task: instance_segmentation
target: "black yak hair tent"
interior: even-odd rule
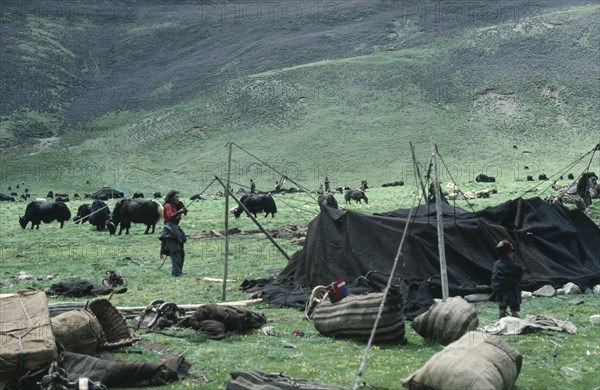
[[[115,199],[122,198],[124,197],[124,193],[113,188],[107,186],[103,187],[91,195],[92,199]]]
[[[570,210],[559,204],[550,204],[537,197],[529,199],[520,198],[476,212],[468,212],[445,204],[443,213],[448,276],[451,295],[462,295],[478,292],[489,292],[492,267],[496,258],[495,247],[498,241],[508,238],[516,247],[515,259],[525,270],[522,280],[523,289],[533,289],[545,284],[550,284],[556,287],[570,281],[584,288],[600,283],[600,228],[579,209]],[[354,293],[377,290],[377,284],[383,288],[385,281],[381,274],[389,275],[409,213],[408,209],[373,215],[322,207],[320,213],[309,225],[306,240],[302,249],[294,254],[290,262],[273,282],[260,290],[260,297],[275,306],[303,307],[313,288],[318,285],[328,285],[341,278],[345,279]],[[431,205],[420,205],[413,212],[395,278],[404,291],[407,299],[407,317],[412,317],[427,308],[432,302],[432,297],[441,297],[439,285],[439,258],[437,246],[435,207]],[[379,281],[364,283],[370,271],[380,272]]]

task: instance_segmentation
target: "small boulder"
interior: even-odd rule
[[[556,295],[563,295],[565,294],[565,290],[562,288],[560,288],[556,290]]]
[[[581,293],[581,289],[574,283],[570,282],[561,287],[563,288],[565,296],[566,295],[575,294],[579,294]]]
[[[533,293],[528,291],[522,291],[521,294],[522,298],[531,298],[533,295]]]
[[[595,325],[600,325],[600,315],[596,314],[598,315],[594,315],[590,316],[590,321]]]
[[[16,277],[20,280],[32,280],[33,278],[34,277],[26,272],[22,271],[20,271],[18,277]]]
[[[550,285],[546,285],[533,292],[533,295],[536,296],[548,297],[552,297],[556,294],[556,290]]]
[[[600,284],[595,286],[594,286],[592,290],[594,294],[600,294]]]
[[[479,294],[473,294],[467,295],[463,298],[470,303],[485,302],[489,301],[491,294],[488,294],[483,293]]]
[[[571,304],[575,305],[579,305],[584,303],[585,302],[583,298],[577,298],[575,299],[570,301]]]

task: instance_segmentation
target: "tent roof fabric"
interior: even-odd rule
[[[95,199],[99,197],[106,196],[109,198],[122,198],[124,195],[124,193],[113,188],[109,187],[102,187],[102,188],[93,194],[92,195],[92,199]]]
[[[534,288],[544,284],[558,286],[571,281],[583,287],[589,287],[600,281],[600,229],[581,209],[570,210],[559,204],[549,204],[537,197],[529,199],[520,198],[476,212],[469,212],[446,205],[443,211],[444,231],[449,283],[451,288],[475,291],[478,287],[489,286],[493,264],[496,258],[495,247],[500,240],[509,239],[515,246],[515,259],[525,270],[522,280],[522,288]],[[285,305],[298,306],[314,286],[327,285],[341,278],[351,282],[371,271],[378,271],[389,275],[410,210],[402,209],[378,215],[370,215],[322,207],[321,212],[309,225],[306,240],[302,250],[296,253],[272,285],[263,290],[263,299]],[[439,278],[439,263],[435,207],[421,204],[413,214],[395,277],[408,285]]]

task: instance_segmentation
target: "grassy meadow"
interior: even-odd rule
[[[171,278],[169,261],[160,269],[158,231],[151,235],[144,235],[142,226],[134,225],[129,236],[109,236],[107,232],[97,232],[88,224],[78,226],[69,221],[62,230],[57,224],[41,225],[40,230],[21,230],[16,217],[24,211],[25,202],[5,203],[0,204],[0,233],[2,237],[0,294],[27,287],[43,289],[57,281],[77,277],[99,284],[106,270],[114,270],[128,279],[128,293],[113,297],[113,303],[120,306],[145,305],[158,298],[179,303],[211,303],[221,301],[221,283],[202,282],[202,277],[220,278],[223,274],[224,240],[217,238],[190,238],[186,246],[185,278]],[[222,341],[205,340],[191,331],[178,332],[179,338],[158,334],[138,333],[142,342],[115,356],[124,359],[157,361],[166,354],[183,354],[193,365],[190,374],[185,380],[163,387],[167,389],[191,388],[208,389],[224,388],[230,372],[240,370],[259,370],[288,373],[292,377],[351,387],[365,344],[321,337],[300,310],[274,308],[260,304],[250,307],[266,314],[271,329],[269,336],[259,330],[248,334],[231,336]],[[600,327],[590,324],[589,315],[600,313],[600,295],[585,295],[583,305],[570,305],[573,296],[559,296],[552,298],[528,298],[523,303],[522,314],[545,314],[571,321],[579,328],[577,335],[549,332],[509,337],[505,339],[523,354],[525,363],[516,385],[518,389],[571,388],[596,388],[600,366]],[[428,344],[412,330],[407,322],[408,346],[374,346],[367,364],[364,380],[373,388],[399,389],[399,380],[424,364],[441,346]],[[230,244],[228,278],[236,281],[227,285],[227,301],[248,299],[248,295],[237,290],[243,279],[276,276],[287,260],[263,237],[234,235]],[[304,224],[318,213],[315,203],[305,194],[276,195],[279,210],[275,218],[259,218],[266,228],[276,228],[288,224]],[[196,201],[181,224],[188,235],[193,237],[202,231],[223,229],[224,199]],[[344,206],[349,209],[370,213],[410,206],[415,196],[414,186],[368,189],[369,204]],[[493,186],[499,193],[490,199],[476,199],[469,202],[477,210],[518,196],[539,182],[501,183]],[[477,306],[481,326],[496,321],[497,307],[489,302]],[[28,280],[7,284],[6,280],[23,270],[35,276],[56,275],[55,280]],[[243,216],[238,220],[230,219],[230,226],[246,230],[256,228],[251,220]],[[280,243],[289,254],[300,248],[292,239],[280,239]],[[484,188],[484,184],[466,182],[460,185],[465,191]],[[592,208],[592,217],[599,224],[600,208],[597,203]],[[299,339],[291,332],[296,329],[302,330],[307,336]],[[82,201],[68,203],[73,213]],[[457,206],[468,208],[464,201],[457,201]],[[286,348],[284,342],[295,344],[296,348]],[[68,299],[50,298],[51,303]]]

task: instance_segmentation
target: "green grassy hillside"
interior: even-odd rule
[[[435,3],[370,2],[352,1],[327,7],[309,2],[292,17],[289,7],[260,14],[258,9],[187,3],[158,6],[150,2],[89,7],[84,0],[65,8],[47,6],[3,9],[2,63],[2,188],[23,181],[39,195],[51,189],[84,192],[108,183],[129,192],[179,188],[188,193],[199,191],[215,174],[224,175],[227,141],[231,139],[286,175],[314,188],[328,174],[334,186],[344,184],[355,186],[363,177],[375,184],[412,177],[408,141],[415,143],[425,164],[432,135],[458,181],[468,181],[481,171],[508,182],[530,174],[553,173],[598,143],[598,103],[599,5],[590,2],[544,2],[529,8],[523,3],[462,9],[436,8]],[[234,181],[245,185],[252,177],[261,188],[272,188],[279,175],[237,149],[234,154]],[[573,168],[576,173],[584,169],[587,162]]]

